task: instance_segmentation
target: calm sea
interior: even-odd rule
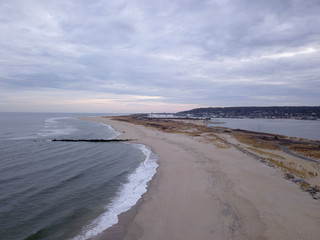
[[[117,222],[117,215],[131,208],[146,190],[147,184],[155,173],[157,165],[155,156],[145,145],[123,143],[53,142],[49,140],[56,138],[91,139],[89,138],[110,139],[115,137],[119,134],[108,125],[78,120],[76,116],[84,116],[85,114],[20,113],[19,113],[0,113],[0,239],[5,240],[38,239],[86,239],[96,235]]]
[[[262,132],[276,134],[290,136],[290,137],[305,138],[313,140],[320,140],[320,121],[308,120],[281,119],[240,119],[222,118],[213,119],[208,125],[226,127],[236,129],[241,129],[259,132]]]

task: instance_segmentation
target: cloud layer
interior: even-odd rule
[[[320,105],[320,3],[316,0],[249,1],[241,0],[228,1],[216,0],[158,0],[154,1],[142,0],[125,1],[121,0],[98,0],[94,1],[76,0],[12,0],[0,2],[0,111],[95,111],[133,112],[158,111],[177,111],[199,106],[284,105]]]

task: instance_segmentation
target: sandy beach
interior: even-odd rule
[[[157,172],[150,184],[147,192],[125,226],[123,239],[171,240],[235,239],[319,239],[320,233],[320,201],[312,198],[305,192],[301,191],[297,185],[288,180],[284,179],[283,174],[279,169],[270,167],[262,163],[233,147],[221,147],[189,135],[177,133],[168,133],[140,125],[117,121],[101,117],[92,117],[84,119],[109,124],[122,134],[119,138],[126,139],[136,139],[132,142],[148,145],[159,157]],[[103,234],[98,238],[103,239]]]

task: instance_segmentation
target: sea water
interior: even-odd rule
[[[78,120],[76,116],[84,116],[85,114],[20,113],[0,113],[0,239],[5,240],[38,239],[86,239],[100,233],[117,222],[117,216],[121,213],[130,209],[139,199],[146,190],[148,181],[150,181],[157,168],[156,157],[147,146],[142,145],[117,142],[94,143],[90,142],[54,142],[50,140],[63,138],[74,139],[111,139],[120,134],[106,124]]]

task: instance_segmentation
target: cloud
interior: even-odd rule
[[[155,108],[170,111],[177,107],[206,106],[273,105],[319,105],[318,91],[320,86],[320,40],[320,5],[318,1],[286,0],[255,1],[233,0],[224,1],[214,0],[192,0],[150,1],[144,0],[124,1],[98,0],[93,2],[69,0],[49,1],[29,0],[0,1],[0,91],[8,93],[13,97],[18,94],[20,99],[30,99],[27,93],[31,91],[38,96],[37,101],[54,91],[56,99],[64,99],[71,91],[74,102],[87,107],[82,111],[89,111],[92,100],[101,95],[118,96],[112,100],[114,105],[121,103],[123,110],[135,111],[133,106],[138,103],[136,111],[151,110],[152,104],[147,104],[145,100],[151,101]],[[27,107],[22,101],[14,106],[18,109],[31,108],[32,100]],[[0,110],[9,109],[3,101]],[[108,108],[102,108],[105,112],[112,109],[108,103]],[[87,103],[86,105],[80,104],[79,99]]]

